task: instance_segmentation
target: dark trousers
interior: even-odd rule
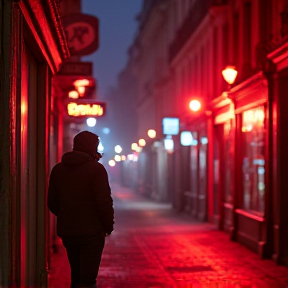
[[[64,247],[66,248],[67,254],[71,269],[71,288],[86,287],[96,287],[96,281],[99,269],[102,254],[105,242],[105,236],[100,233],[96,235],[84,236],[75,236],[63,237],[62,240]]]

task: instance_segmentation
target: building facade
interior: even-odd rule
[[[134,70],[138,79],[138,138],[144,138],[148,129],[154,128],[157,132],[157,138],[147,144],[138,157],[140,192],[155,198],[172,202],[176,210],[185,211],[201,221],[208,221],[230,234],[232,239],[245,245],[263,257],[273,259],[280,264],[288,265],[287,245],[288,241],[288,214],[284,206],[287,201],[285,169],[287,138],[285,130],[287,119],[285,111],[287,106],[285,94],[287,83],[288,60],[287,55],[287,21],[288,2],[284,0],[227,0],[219,1],[185,0],[181,1],[173,0],[159,1],[144,1],[140,16],[138,33],[132,46],[134,53]],[[164,138],[168,136],[163,134],[162,121],[163,117],[177,117],[180,121],[180,131],[178,135],[169,136],[175,141],[173,151],[167,151],[164,146]],[[238,73],[236,80],[231,87],[224,81],[221,71],[228,65],[234,65]],[[194,139],[189,146],[181,146],[181,131],[190,131]],[[193,99],[199,100],[202,106],[199,112],[192,112],[189,108],[189,102]]]
[[[0,219],[0,232],[1,236],[0,247],[0,287],[47,287],[49,263],[49,245],[48,212],[46,203],[49,169],[50,116],[51,104],[51,78],[58,70],[63,60],[69,56],[69,52],[62,27],[59,11],[59,2],[54,0],[42,1],[1,1],[0,8],[1,37],[0,42],[1,49],[0,54],[1,68],[0,83],[0,128]]]

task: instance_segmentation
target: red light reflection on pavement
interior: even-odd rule
[[[106,244],[100,268],[97,287],[102,288],[202,288],[286,288],[288,284],[288,269],[282,266],[278,266],[270,260],[261,260],[259,256],[238,243],[231,242],[227,234],[217,230],[210,224],[197,222],[189,215],[178,214],[172,210],[169,204],[162,204],[134,194],[128,189],[113,185],[112,190],[115,206],[115,230],[112,235],[106,238]],[[69,265],[63,247],[59,245],[59,253],[52,255],[50,284],[49,288],[60,287],[69,287],[70,279]]]

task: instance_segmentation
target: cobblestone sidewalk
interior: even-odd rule
[[[198,223],[189,216],[176,214],[169,205],[154,202],[135,194],[128,189],[118,186],[113,186],[112,191],[115,207],[115,231],[107,238],[99,273],[98,282],[98,288],[202,288],[206,287],[217,288],[284,288],[288,287],[288,269],[277,265],[269,260],[261,260],[259,256],[240,244],[230,241],[228,235],[215,229],[213,225],[209,224]],[[68,288],[70,283],[70,269],[64,249],[59,240],[59,252],[52,255],[49,288]]]

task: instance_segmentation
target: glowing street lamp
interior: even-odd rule
[[[201,105],[200,101],[194,99],[194,100],[191,101],[189,105],[190,109],[195,112],[199,111],[201,109]]]
[[[116,162],[120,162],[121,160],[121,156],[120,155],[116,155],[115,154],[114,159]]]
[[[138,143],[140,147],[144,147],[146,144],[146,143],[145,139],[139,139]]]
[[[131,145],[131,149],[135,151],[137,150],[138,146],[138,144],[136,143],[132,143]]]
[[[223,71],[222,69],[222,74],[225,80],[229,85],[229,90],[230,88],[230,86],[234,83],[237,76],[238,72],[235,67],[236,66],[227,66]]]
[[[116,145],[115,148],[115,152],[117,153],[121,153],[122,151],[122,147],[120,145]]]
[[[152,129],[149,129],[147,133],[150,138],[155,138],[156,136],[156,131]]]
[[[109,163],[108,161],[109,166],[114,167],[116,164],[117,163],[113,160],[109,160]]]

